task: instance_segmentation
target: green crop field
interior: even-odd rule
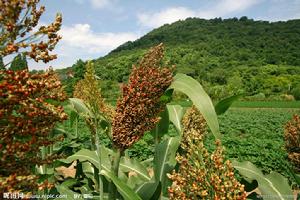
[[[248,160],[254,163],[258,166],[263,169],[264,172],[269,172],[273,170],[288,176],[286,167],[290,165],[287,159],[287,154],[284,148],[284,137],[283,139],[284,126],[287,121],[291,119],[292,115],[300,112],[300,110],[290,109],[249,109],[231,108],[228,112],[223,115],[219,116],[220,128],[223,135],[223,144],[226,148],[226,153],[230,159],[236,158],[236,159],[241,161]],[[213,142],[209,139],[208,145]]]
[[[232,107],[239,107],[244,108],[242,107],[249,108],[296,108],[300,109],[300,101],[238,101],[233,103]]]
[[[294,114],[300,114],[300,109],[274,108],[270,108],[266,109],[262,108],[245,108],[246,106],[238,108],[234,107],[230,108],[225,114],[219,116],[219,120],[220,130],[222,134],[222,142],[226,149],[226,156],[231,159],[236,159],[240,161],[250,161],[254,163],[266,173],[270,173],[272,171],[276,171],[288,177],[291,182],[294,182],[293,178],[288,174],[287,168],[290,164],[287,159],[287,154],[284,148],[284,137],[283,139],[284,126],[288,120],[290,120]],[[142,140],[141,140],[134,145],[132,149],[128,150],[128,155],[137,157],[141,160],[145,160],[153,156],[154,150],[154,144],[152,136],[146,133]],[[84,144],[88,145],[90,138],[88,130],[83,121],[79,121],[79,129],[80,137]],[[209,150],[212,151],[214,147],[213,136],[210,134],[205,143]],[[257,105],[275,105],[274,102],[259,102],[262,104],[254,104],[258,102],[253,102],[252,106]],[[103,137],[101,143],[110,147],[111,145],[108,138]],[[64,129],[74,132],[74,129],[70,128],[68,120],[64,125]],[[169,134],[173,134],[176,130],[171,130]],[[249,101],[248,105],[251,105]]]

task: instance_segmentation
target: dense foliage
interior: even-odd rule
[[[94,60],[95,64],[96,74],[103,80],[110,83],[101,85],[104,88],[103,95],[108,98],[116,98],[118,94],[118,83],[125,82],[129,74],[132,64],[136,63],[139,57],[144,54],[146,48],[162,42],[166,45],[166,60],[169,60],[171,65],[175,63],[177,72],[186,73],[201,82],[206,90],[213,99],[219,99],[235,93],[245,93],[248,97],[262,92],[264,97],[268,99],[285,100],[286,96],[280,96],[280,94],[290,94],[292,90],[298,86],[300,78],[300,52],[296,45],[300,40],[300,20],[292,20],[285,22],[256,21],[243,17],[239,19],[235,18],[231,19],[215,19],[207,20],[195,18],[190,18],[183,21],[179,21],[169,25],[165,25],[152,31],[134,42],[129,42],[122,45],[104,57]],[[77,71],[78,62],[71,69]],[[66,73],[65,69],[62,74]]]
[[[13,60],[11,64],[9,69],[15,71],[19,70],[23,70],[28,69],[28,65],[27,63],[26,56],[19,54],[13,59]]]

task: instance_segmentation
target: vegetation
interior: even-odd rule
[[[11,64],[9,69],[15,71],[28,69],[26,58],[27,57],[20,55],[22,54],[18,54],[13,60]]]
[[[60,38],[57,34],[60,28],[62,19],[60,15],[57,15],[55,22],[47,26],[36,27],[45,7],[38,7],[39,0],[2,0],[0,3],[0,54],[1,60],[0,65],[0,106],[0,141],[1,157],[0,164],[1,168],[0,173],[0,196],[5,192],[21,191],[28,195],[39,190],[47,190],[53,187],[53,182],[48,181],[48,177],[42,177],[37,171],[37,166],[41,168],[44,176],[46,174],[47,164],[52,165],[54,160],[58,158],[58,154],[53,150],[53,144],[63,137],[54,134],[54,130],[56,123],[66,120],[67,116],[64,112],[63,107],[59,104],[64,101],[66,97],[61,84],[58,78],[52,70],[37,74],[33,74],[29,73],[27,67],[26,56],[38,61],[47,62],[56,58],[56,54],[51,56],[49,52],[53,50]],[[6,63],[2,62],[4,57],[11,58],[14,53],[19,53],[13,60]],[[10,63],[10,70],[7,69]]]
[[[221,99],[231,95],[243,93],[246,96],[254,96],[252,100],[290,100],[285,94],[294,94],[293,90],[297,91],[299,83],[300,65],[300,51],[295,46],[300,40],[300,33],[297,31],[300,27],[300,20],[292,20],[285,22],[278,22],[256,21],[242,17],[243,18],[222,19],[218,18],[209,20],[195,18],[191,18],[155,29],[139,39],[133,42],[128,42],[114,50],[106,56],[94,60],[96,73],[105,82],[109,82],[107,85],[103,83],[103,97],[111,99],[117,99],[118,93],[118,83],[126,82],[130,72],[131,66],[144,54],[146,49],[162,42],[166,45],[166,59],[170,65],[176,65],[176,72],[188,74],[200,82],[208,93],[214,99]],[[71,68],[60,72],[65,75],[68,70],[75,70],[76,64]],[[73,86],[69,84],[70,91]],[[263,95],[255,97],[259,93]]]
[[[9,194],[13,192],[24,192],[29,200],[32,194],[65,194],[68,200],[73,198],[141,200],[160,199],[241,199],[252,198],[248,194],[256,187],[264,197],[270,195],[284,200],[293,198],[292,187],[299,188],[299,177],[286,159],[295,153],[294,149],[297,143],[290,143],[299,122],[298,118],[287,125],[285,134],[287,153],[283,148],[283,130],[274,125],[285,120],[286,115],[275,115],[270,118],[261,115],[260,111],[247,116],[243,113],[237,113],[228,124],[228,133],[223,132],[224,124],[220,128],[219,119],[228,120],[226,111],[241,95],[234,95],[219,101],[215,105],[198,80],[203,71],[187,71],[185,75],[171,65],[170,57],[179,58],[172,51],[164,58],[164,44],[154,46],[127,72],[127,62],[117,69],[116,79],[107,73],[99,74],[101,60],[85,63],[79,60],[67,74],[61,73],[61,78],[65,81],[71,80],[66,91],[74,93],[67,103],[61,82],[53,71],[31,73],[18,62],[28,57],[46,62],[57,57],[49,54],[60,38],[57,34],[61,24],[61,15],[57,16],[56,22],[48,26],[43,26],[31,35],[31,29],[37,25],[44,8],[36,9],[37,1],[0,1],[1,9],[0,20],[1,24],[0,51],[1,58],[15,53],[19,53],[11,67],[14,71],[2,67],[0,73],[0,157],[0,195]],[[215,101],[224,95],[244,92],[250,94],[258,89],[257,85],[248,85],[244,89],[237,86],[255,81],[239,75],[231,76],[231,85],[220,68],[219,77],[209,73],[209,79],[202,78],[202,84],[208,86],[217,83],[216,87],[231,89],[229,93],[216,92]],[[205,27],[213,27],[221,23],[236,22],[244,28],[249,24],[258,23],[244,17],[225,21],[220,19],[206,20],[191,19],[175,23],[175,27],[180,27],[182,23],[190,34],[180,36],[190,41],[193,31],[185,25],[190,23],[199,32],[198,22],[210,22]],[[122,53],[137,49],[130,61],[135,62],[135,56],[141,54],[154,40],[141,38],[145,43],[128,43],[118,48],[109,55],[117,62],[124,58]],[[290,91],[297,76],[289,76],[287,80],[276,74],[270,74],[280,83],[268,93],[268,87],[263,88],[266,94],[260,96]],[[108,87],[109,81],[121,85],[121,91],[115,107],[106,102],[102,95],[115,94],[115,88],[100,90],[99,77],[108,81],[100,87]],[[216,48],[206,47],[210,55],[219,55],[230,58],[232,48],[225,55]],[[61,128],[67,118],[64,108],[68,111],[70,126],[74,128],[69,132]],[[188,110],[175,102],[184,99],[193,106]],[[285,64],[298,65],[297,52]],[[148,149],[151,154],[137,158],[138,148],[143,148],[142,155]],[[41,35],[47,36],[46,42],[41,39],[37,44],[31,39]],[[185,51],[195,50],[194,46],[177,46]],[[255,58],[259,61],[277,65],[277,60],[262,61],[259,56]],[[245,57],[234,54],[241,61],[249,61]],[[161,27],[161,30],[172,28],[174,24]],[[178,44],[165,39],[168,45]],[[169,38],[173,39],[178,36],[171,33]],[[237,122],[249,124],[238,127]],[[212,41],[219,41],[217,33]],[[71,174],[62,173],[65,170],[71,170]],[[199,66],[197,62],[186,66]],[[225,152],[222,143],[229,148]],[[202,39],[196,38],[200,45]],[[265,65],[269,69],[275,66]],[[264,124],[255,124],[256,120]],[[276,50],[267,45],[269,50]],[[187,41],[184,45],[193,44]],[[284,89],[288,83],[288,90]],[[263,51],[267,56],[269,52]]]
[[[20,190],[24,192],[30,192],[34,191],[44,183],[39,183],[38,178],[34,172],[36,165],[50,164],[58,157],[53,150],[45,151],[50,148],[54,143],[62,139],[62,138],[50,133],[57,122],[61,122],[67,118],[62,106],[52,104],[55,102],[60,102],[64,101],[66,97],[63,92],[61,84],[53,71],[42,74],[31,75],[27,70],[17,71],[15,72],[10,70],[4,71],[3,69],[0,73],[1,78],[0,85],[1,90],[0,95],[0,102],[1,106],[0,113],[0,148],[1,152],[0,171],[0,191],[15,191]],[[40,148],[45,149],[42,154]],[[48,187],[47,181],[45,186]]]
[[[298,173],[299,172],[300,172],[300,130],[300,120],[298,115],[294,115],[293,119],[286,124],[285,129],[285,139],[286,143],[285,146],[288,152],[288,156],[291,161],[294,165]]]

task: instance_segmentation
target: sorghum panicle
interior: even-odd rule
[[[176,173],[175,169],[172,174],[167,175],[172,180],[173,184],[168,190],[170,199],[179,200],[195,200],[199,199],[208,200],[219,200],[224,199],[228,200],[232,199],[237,200],[242,200],[246,199],[246,193],[244,190],[244,186],[237,181],[234,176],[234,170],[229,160],[224,161],[223,149],[220,140],[216,142],[216,149],[211,155],[204,146],[203,139],[206,133],[206,124],[204,118],[197,109],[193,106],[185,115],[182,121],[183,127],[183,135],[181,147],[183,151],[176,158],[179,164],[179,169]]]
[[[129,148],[143,136],[145,132],[154,128],[159,119],[158,115],[161,112],[165,105],[160,101],[160,97],[164,94],[165,90],[169,87],[172,81],[173,72],[173,68],[163,67],[160,66],[162,61],[164,48],[162,44],[152,48],[144,57],[139,64],[139,66],[134,66],[130,75],[128,84],[123,85],[122,92],[122,97],[118,99],[117,104],[116,113],[113,122],[113,142],[115,146],[122,150]]]
[[[32,177],[32,171],[36,165],[40,165],[51,162],[59,156],[54,154],[43,159],[40,154],[40,147],[46,147],[63,138],[59,137],[50,138],[49,134],[57,122],[61,122],[67,119],[67,117],[62,106],[50,103],[49,100],[57,102],[65,101],[66,97],[63,91],[62,86],[56,74],[51,70],[45,73],[35,74],[31,74],[26,70],[20,71],[2,70],[0,73],[0,160],[0,191],[23,190],[32,190],[38,186],[36,182]]]
[[[99,86],[99,82],[96,78],[95,76],[95,72],[93,63],[89,62],[86,66],[86,71],[83,79],[77,82],[77,83],[74,90],[73,96],[77,98],[82,99],[94,113],[98,113],[98,111],[101,115],[105,116],[108,121],[111,121],[114,115],[114,111],[112,107],[109,105],[105,103],[104,98],[102,98],[101,91]]]
[[[11,54],[23,51],[23,53],[36,61],[41,60],[46,63],[57,58],[56,54],[49,54],[55,47],[58,42],[61,38],[57,33],[60,30],[62,21],[62,16],[58,13],[54,22],[47,26],[41,26],[38,30],[34,30],[38,23],[41,16],[45,10],[45,7],[41,6],[39,9],[37,6],[40,0],[0,0],[0,20],[1,30],[0,41],[0,45],[5,47],[0,49],[0,56],[4,57]],[[36,39],[41,37],[44,36],[44,39]]]
[[[294,115],[292,120],[291,120],[286,124],[285,129],[284,135],[285,141],[285,147],[288,153],[288,157],[293,164],[294,164],[296,171],[300,172],[300,119],[298,115]]]

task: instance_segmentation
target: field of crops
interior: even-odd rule
[[[292,166],[287,159],[287,153],[284,149],[284,137],[283,139],[284,126],[288,120],[290,120],[294,114],[300,114],[300,109],[272,108],[240,108],[232,107],[224,114],[219,116],[220,130],[223,136],[222,141],[226,149],[226,156],[231,159],[236,159],[240,161],[250,161],[254,163],[266,173],[270,173],[272,171],[276,171],[289,178],[290,182],[294,182],[293,177],[289,176],[287,166]],[[128,154],[131,156],[137,157],[141,160],[145,160],[153,156],[155,147],[153,139],[150,134],[145,134],[142,140],[141,140],[134,145],[132,149],[128,150]],[[79,121],[79,134],[83,144],[89,145],[90,138],[88,130],[83,121]],[[214,137],[210,134],[205,143],[211,152],[214,148]],[[101,143],[109,147],[111,146],[109,139],[103,136]],[[64,125],[64,129],[74,132],[74,130],[69,125],[69,120]],[[175,129],[168,134],[174,133]],[[264,103],[268,105],[269,101]]]
[[[232,108],[226,113],[220,116],[219,119],[221,132],[223,133],[223,143],[226,148],[228,157],[232,158],[236,158],[241,161],[249,160],[261,168],[265,172],[276,171],[285,175],[288,176],[287,169],[286,167],[290,165],[287,159],[287,154],[284,148],[284,137],[283,139],[284,126],[287,121],[291,119],[292,115],[300,112],[299,110],[287,109],[256,109]]]
[[[300,101],[237,101],[232,104],[233,107],[248,108],[300,108]]]

